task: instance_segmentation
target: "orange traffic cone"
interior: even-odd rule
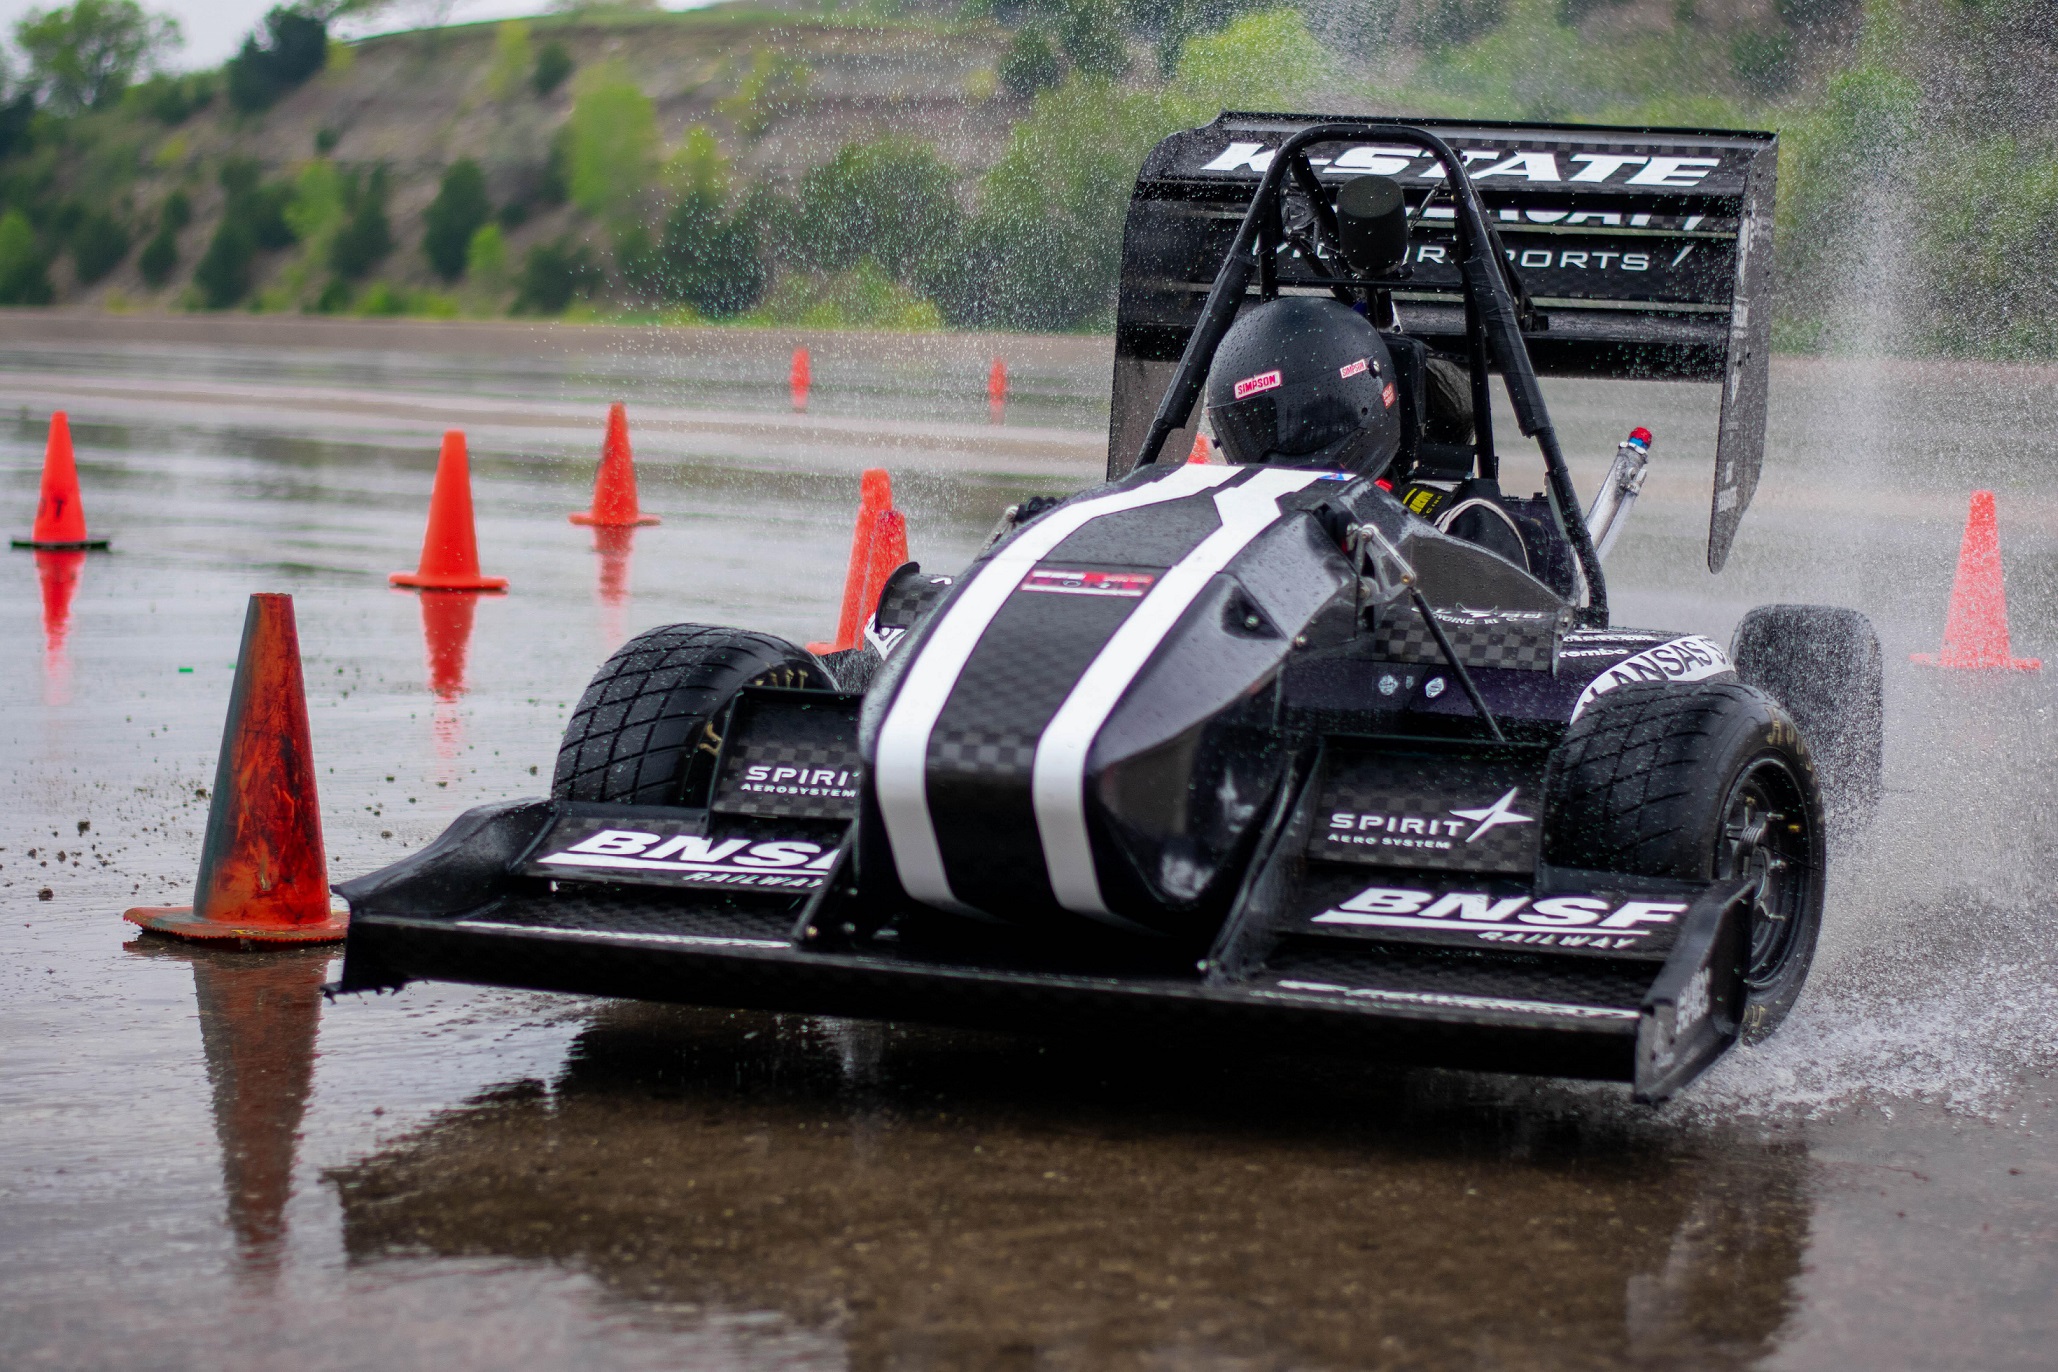
[[[395,586],[432,590],[463,591],[500,591],[508,587],[507,579],[481,576],[479,568],[465,438],[462,430],[450,430],[444,435],[418,570],[412,573],[394,572],[388,579]]]
[[[988,378],[988,394],[990,402],[997,404],[1005,402],[1008,392],[1008,376],[1006,367],[1003,359],[996,357],[991,366]]]
[[[2004,578],[1999,548],[1995,498],[1991,491],[1977,491],[1972,494],[1956,572],[1941,654],[1912,654],[1910,660],[1923,665],[1966,670],[2038,670],[2041,660],[2012,657],[2007,619]]]
[[[1203,465],[1211,463],[1213,450],[1211,442],[1205,433],[1196,432],[1195,439],[1186,462],[1190,465],[1198,464]]]
[[[291,597],[283,594],[251,595],[191,907],[132,907],[123,917],[151,931],[188,939],[222,941],[245,946],[329,942],[344,938],[348,916],[331,912],[309,725]]]
[[[50,419],[39,504],[29,539],[11,539],[12,547],[52,551],[106,550],[109,540],[90,538],[85,520],[66,411],[55,411]]]
[[[466,664],[478,603],[476,597],[468,595],[438,595],[419,597],[424,636],[428,683],[433,695],[440,701],[454,701],[467,690]]]
[[[905,516],[893,509],[890,476],[884,469],[867,469],[862,475],[860,507],[854,533],[835,642],[809,644],[809,651],[819,653],[841,651],[856,647],[892,572],[908,560]]]
[[[610,527],[659,524],[658,516],[641,514],[638,505],[636,483],[623,403],[617,402],[610,406],[605,437],[590,510],[571,514],[570,522],[579,525]]]
[[[793,408],[797,411],[806,411],[808,396],[811,385],[811,362],[808,349],[802,346],[796,348],[792,356],[789,380]]]

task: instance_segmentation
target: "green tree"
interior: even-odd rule
[[[799,187],[795,238],[808,266],[837,272],[870,255],[895,279],[925,286],[933,283],[937,263],[955,252],[961,221],[952,173],[929,146],[913,139],[892,138],[845,145],[830,162],[807,173]]]
[[[999,66],[997,74],[1002,85],[1011,95],[1025,99],[1059,84],[1063,75],[1063,66],[1057,50],[1044,26],[1030,23],[1017,30]]]
[[[617,74],[593,70],[583,81],[567,126],[566,155],[570,201],[599,220],[614,221],[630,213],[646,191],[657,164],[658,140],[654,104],[634,83]]]
[[[48,274],[49,256],[43,249],[25,213],[17,207],[0,216],[0,305],[40,305],[50,303],[54,293]]]
[[[237,109],[251,113],[264,110],[321,70],[328,58],[327,11],[298,7],[278,6],[266,13],[263,26],[264,39],[254,32],[247,37],[238,55],[225,67],[229,99]]]
[[[120,97],[136,73],[182,43],[177,20],[147,13],[135,0],[75,0],[70,6],[30,11],[15,27],[15,40],[28,60],[28,80],[60,113],[107,106]]]
[[[801,107],[812,84],[812,71],[799,59],[762,47],[754,50],[749,68],[743,72],[733,95],[717,103],[716,110],[732,121],[739,132],[752,139],[762,136],[777,119]]]
[[[574,71],[574,62],[567,48],[561,41],[551,40],[537,53],[530,80],[532,87],[539,98],[549,96]]]
[[[170,278],[178,263],[178,234],[190,222],[191,214],[190,202],[183,192],[174,191],[166,200],[159,210],[157,229],[139,256],[138,265],[145,282],[152,289],[161,288]]]
[[[485,293],[498,293],[506,288],[508,272],[508,255],[504,236],[498,224],[486,223],[475,231],[467,247],[465,274],[474,290]]]
[[[225,214],[192,276],[205,308],[217,310],[231,307],[247,294],[251,286],[257,246],[249,225],[238,218]]]
[[[533,246],[526,255],[514,307],[516,311],[548,315],[562,314],[575,295],[589,292],[601,276],[584,245],[574,246],[566,235],[554,241]]]
[[[668,215],[656,253],[658,291],[664,299],[682,301],[712,319],[731,316],[752,308],[763,294],[768,280],[757,235],[749,223],[739,217],[726,215],[719,200],[698,192],[685,197]]]
[[[495,100],[506,101],[517,95],[529,79],[536,57],[530,38],[529,24],[519,18],[501,22],[495,29],[494,50],[487,78],[488,91]]]
[[[115,269],[126,256],[132,243],[131,235],[123,223],[104,209],[87,213],[73,230],[70,239],[70,248],[73,255],[76,281],[82,286],[94,285]]]
[[[352,188],[350,216],[332,239],[328,263],[339,278],[348,281],[360,281],[393,249],[394,242],[386,212],[387,177],[383,166]]]
[[[466,254],[474,234],[490,218],[491,210],[484,174],[476,161],[466,157],[452,164],[443,176],[438,194],[425,213],[423,249],[433,269],[446,281],[456,281],[466,269]]]

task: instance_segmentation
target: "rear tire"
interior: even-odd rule
[[[821,662],[795,644],[770,635],[723,627],[681,624],[651,629],[629,640],[599,669],[568,721],[553,777],[552,796],[566,800],[643,805],[697,805],[705,803],[721,741],[717,726],[728,701],[745,685],[835,689]]]
[[[1729,652],[1739,677],[1770,695],[1792,717],[1815,760],[1830,830],[1841,839],[1870,825],[1883,793],[1883,653],[1868,618],[1853,610],[1827,606],[1775,605],[1753,608],[1736,629]]]
[[[1760,1041],[1777,1027],[1801,992],[1818,938],[1823,906],[1822,812],[1814,766],[1799,731],[1777,703],[1752,686],[1730,682],[1705,682],[1690,686],[1659,682],[1624,685],[1598,698],[1571,727],[1552,757],[1545,781],[1545,861],[1565,866],[1702,882],[1758,873],[1764,878],[1752,910],[1743,1030],[1747,1042]]]

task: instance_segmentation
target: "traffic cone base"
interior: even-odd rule
[[[461,430],[446,431],[439,459],[418,570],[390,573],[389,582],[395,586],[414,589],[449,591],[504,591],[508,586],[508,579],[480,575],[465,438]]]
[[[2042,667],[2039,658],[2014,658],[2010,644],[2003,571],[1999,545],[1996,504],[1992,491],[1975,491],[1970,499],[1941,653],[1910,654],[1913,663],[1950,670],[2036,671]]]
[[[191,907],[135,907],[123,917],[149,931],[176,937],[251,946],[331,942],[344,937],[348,916],[332,909],[321,829],[315,767],[291,597],[275,593],[250,596]]]
[[[624,404],[617,402],[610,406],[605,436],[590,509],[568,515],[574,525],[602,527],[628,527],[654,525],[661,521],[656,516],[643,514],[639,507]]]
[[[252,945],[289,946],[341,941],[347,937],[348,917],[345,911],[334,911],[322,922],[283,927],[233,922],[198,916],[190,906],[172,907],[134,907],[123,912],[124,919],[148,931],[188,940]]]
[[[108,549],[109,539],[90,537],[85,520],[67,414],[62,410],[53,412],[49,426],[38,507],[29,538],[10,539],[12,548],[45,551],[95,551]]]

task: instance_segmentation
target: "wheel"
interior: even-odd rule
[[[1750,875],[1762,877],[1753,900],[1743,1030],[1747,1043],[1769,1036],[1790,1009],[1807,975],[1820,927],[1824,886],[1822,810],[1814,765],[1799,731],[1777,703],[1753,686],[1737,682],[1633,683],[1604,694],[1573,724],[1551,759],[1545,782],[1544,860],[1566,866],[1703,882]]]
[[[1730,654],[1740,678],[1769,694],[1794,720],[1817,765],[1830,832],[1839,835],[1860,831],[1872,821],[1883,792],[1883,656],[1877,636],[1865,615],[1852,610],[1826,606],[1778,605],[1757,607],[1746,615],[1733,636]]]
[[[551,794],[558,799],[652,805],[704,804],[721,740],[715,725],[728,701],[745,685],[834,689],[822,663],[798,646],[774,636],[730,628],[680,624],[651,629],[627,641],[596,673],[569,720],[556,764]]]

